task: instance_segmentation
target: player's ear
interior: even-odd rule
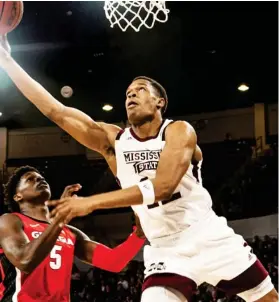
[[[20,202],[23,198],[22,194],[18,193],[16,193],[13,197],[13,198],[16,202]]]
[[[165,102],[166,102],[164,98],[158,98],[157,101],[157,106],[156,104],[157,109],[161,109],[165,106]]]

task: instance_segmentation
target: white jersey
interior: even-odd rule
[[[153,239],[161,238],[167,236],[186,230],[190,225],[203,219],[208,212],[211,211],[212,201],[208,191],[202,185],[201,172],[200,174],[201,165],[201,161],[196,164],[191,164],[175,190],[170,200],[166,201],[161,201],[152,205],[138,205],[132,207],[140,219],[143,230],[147,238],[151,243]],[[117,166],[117,177],[122,188],[127,188],[135,185],[146,178],[153,179],[156,175],[156,169],[160,158],[160,154],[164,147],[165,143],[165,129],[173,121],[169,120],[164,120],[157,136],[144,139],[138,138],[131,128],[127,128],[119,133],[115,142],[115,147]]]

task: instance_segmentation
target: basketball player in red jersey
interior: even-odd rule
[[[76,228],[64,224],[66,217],[61,215],[50,222],[48,218],[48,209],[45,203],[50,197],[50,189],[48,184],[36,169],[32,167],[26,166],[16,170],[5,187],[5,200],[12,212],[11,214],[6,214],[0,217],[0,301],[5,302],[12,301],[27,302],[44,301],[63,302],[70,301],[70,289],[71,273],[74,256],[91,265],[113,272],[120,272],[136,254],[143,245],[144,239],[138,237],[143,235],[140,226],[125,242],[113,249],[92,241],[82,232]],[[74,185],[66,188],[63,194],[64,197],[69,196],[80,189],[80,185]]]
[[[11,57],[7,40],[4,36],[2,42],[3,47],[0,51],[0,64],[23,94],[46,116],[67,132],[83,145],[102,154],[123,189],[108,193],[77,199],[68,198],[49,202],[55,208],[52,212],[53,218],[57,215],[84,216],[97,209],[132,206],[139,217],[145,234],[151,244],[146,246],[144,251],[145,275],[142,298],[142,302],[149,302],[155,299],[161,302],[168,301],[174,302],[191,300],[192,293],[196,286],[204,282],[214,285],[230,294],[237,294],[246,301],[273,302],[278,301],[278,296],[267,272],[241,236],[236,234],[228,226],[225,218],[217,216],[212,209],[212,200],[207,190],[203,187],[200,173],[202,153],[197,144],[197,138],[194,130],[186,121],[177,121],[163,120],[162,115],[165,111],[168,99],[165,89],[155,80],[145,77],[139,77],[133,80],[126,92],[126,110],[131,127],[123,130],[114,125],[96,122],[79,110],[65,106],[59,102],[25,72]]]

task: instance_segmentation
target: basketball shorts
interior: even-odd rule
[[[184,232],[167,237],[152,240],[151,245],[145,246],[144,251],[145,273],[145,282],[143,289],[150,283],[150,276],[155,276],[160,279],[164,276],[172,276],[173,274],[187,278],[187,282],[183,284],[182,280],[176,282],[177,284],[181,281],[182,287],[186,288],[190,286],[193,290],[202,283],[205,282],[217,287],[231,295],[235,294],[244,293],[249,290],[258,287],[257,297],[267,293],[273,288],[270,278],[268,274],[242,236],[235,234],[233,230],[228,226],[225,218],[219,217],[212,211],[200,222],[191,226]],[[263,282],[265,285],[263,290],[258,288]],[[184,293],[189,298],[189,293]]]

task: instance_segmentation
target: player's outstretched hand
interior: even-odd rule
[[[77,197],[77,195],[76,194],[72,194],[80,190],[83,187],[79,184],[72,184],[74,185],[69,185],[65,187],[64,191],[61,196],[60,199],[66,198],[69,197]]]
[[[50,218],[53,219],[58,215],[63,216],[67,214],[67,221],[70,221],[72,218],[80,216],[85,216],[92,212],[93,211],[92,207],[92,203],[87,199],[82,197],[69,197],[58,200],[47,201],[46,204],[48,206],[54,207],[50,214]]]
[[[8,41],[7,36],[8,35],[0,35],[0,65],[4,64],[7,60],[8,59],[10,58],[11,48]]]

